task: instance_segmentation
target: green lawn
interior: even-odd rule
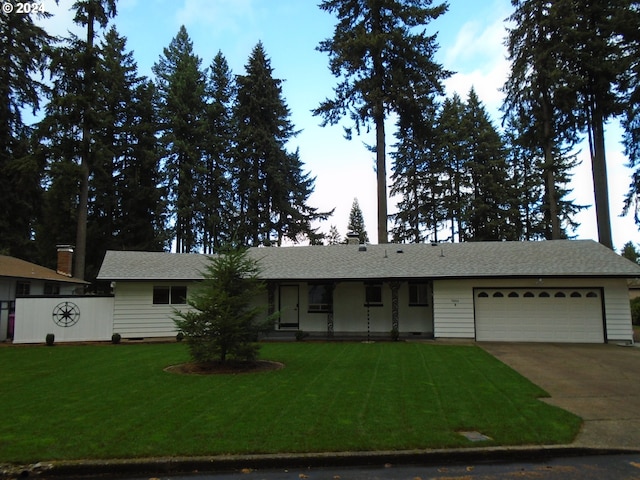
[[[67,459],[126,458],[130,457],[295,452],[384,450],[478,446],[456,432],[474,429],[494,439],[482,445],[548,444],[570,442],[579,431],[580,418],[535,399],[546,393],[477,347],[435,345],[419,343],[300,343],[264,343],[260,358],[284,362],[286,368],[276,371],[241,375],[187,376],[163,372],[165,366],[189,361],[185,344],[175,344],[8,347],[0,349],[0,402],[3,420],[0,424],[0,462],[26,462]]]

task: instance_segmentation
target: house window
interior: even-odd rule
[[[30,282],[24,281],[18,281],[16,285],[16,294],[17,296],[21,296],[30,295]]]
[[[369,284],[365,284],[365,306],[382,306],[382,283],[371,283]]]
[[[428,299],[428,285],[425,283],[409,283],[409,306],[426,306],[429,304]]]
[[[176,304],[186,304],[187,292],[187,286],[153,286],[153,304],[161,305]]]
[[[44,294],[47,295],[60,295],[60,285],[55,283],[45,283],[44,286]]]
[[[331,312],[333,304],[332,291],[332,286],[328,284],[312,284],[308,286],[308,308],[309,312]]]
[[[187,304],[187,286],[171,286],[171,304]]]

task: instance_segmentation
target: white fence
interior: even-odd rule
[[[33,297],[17,298],[15,308],[15,325],[13,343],[44,343],[47,335],[51,333],[55,335],[55,342],[96,341],[105,341],[110,340],[113,332],[113,308],[114,300],[112,296],[58,296],[54,297]]]

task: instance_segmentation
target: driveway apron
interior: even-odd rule
[[[578,447],[640,449],[640,383],[638,379],[640,372],[640,348],[619,346],[614,344],[600,345],[566,344],[506,343],[483,342],[478,344],[492,355],[544,389],[551,396],[541,400],[571,412],[583,418],[584,424],[574,443]]]

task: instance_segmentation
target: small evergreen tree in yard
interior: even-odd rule
[[[264,333],[272,328],[273,321],[272,316],[261,322],[257,318],[262,309],[255,305],[255,300],[264,289],[264,285],[258,277],[260,270],[256,261],[248,257],[246,249],[229,251],[211,258],[204,274],[205,278],[197,292],[189,298],[188,303],[194,310],[176,313],[175,323],[180,332],[184,333],[193,360],[199,363],[224,363],[231,360],[242,361],[251,361],[257,358],[259,345],[255,343],[260,333]]]

